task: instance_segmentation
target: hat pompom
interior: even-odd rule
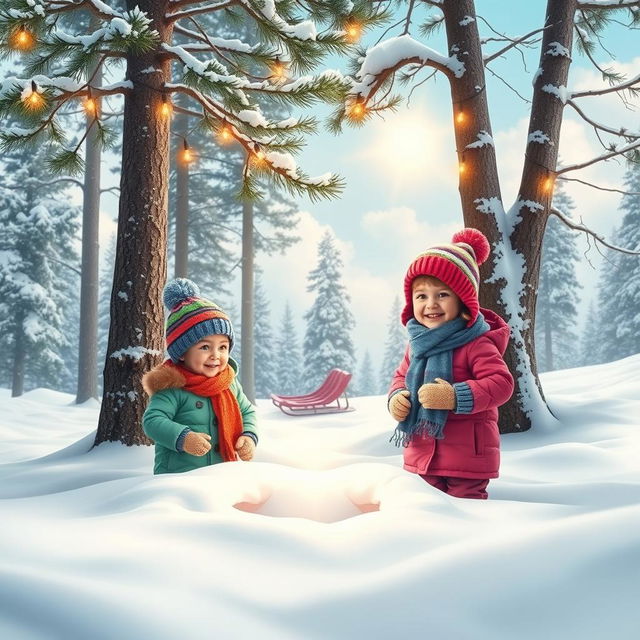
[[[200,296],[200,290],[197,284],[190,280],[185,278],[178,278],[166,284],[163,294],[163,299],[165,306],[169,309],[173,309],[186,299]]]
[[[475,254],[476,261],[478,265],[484,263],[490,255],[490,246],[488,240],[482,232],[474,228],[467,227],[453,235],[452,242],[455,243],[465,243],[471,246]]]

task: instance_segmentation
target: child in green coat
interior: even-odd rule
[[[166,346],[170,358],[143,376],[143,386],[151,398],[143,417],[143,430],[155,443],[155,458],[154,473],[182,472],[222,462],[252,459],[257,441],[255,407],[249,402],[236,377],[237,365],[230,355],[234,342],[233,328],[225,312],[214,303],[199,297],[200,291],[196,284],[187,279],[179,278],[166,285],[164,292],[164,302],[169,311],[166,327]]]

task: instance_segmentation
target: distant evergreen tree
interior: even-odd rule
[[[375,395],[377,392],[377,387],[373,370],[373,366],[371,356],[369,350],[366,350],[363,357],[357,377],[355,381],[355,395],[360,396],[366,396]]]
[[[575,266],[579,259],[575,233],[554,216],[550,216],[546,229],[543,243],[535,323],[536,357],[539,372],[573,367],[579,365],[579,342],[577,329],[579,297],[578,291],[581,287],[577,279]],[[573,201],[559,186],[554,196],[553,205],[570,218],[575,207]]]
[[[115,260],[116,246],[116,235],[114,232],[109,239],[102,258],[100,273],[100,283],[98,309],[98,354],[97,358],[98,378],[98,385],[99,391],[102,391],[103,385],[103,373],[107,351],[107,345],[110,322],[110,301]]]
[[[600,281],[599,293],[598,316],[603,319],[598,331],[601,342],[601,361],[615,360],[640,352],[640,257],[609,251],[606,255],[607,259],[602,263],[603,275]],[[616,245],[636,251],[640,250],[640,195],[624,195],[619,208],[625,213],[614,237]],[[627,171],[625,178],[625,189],[631,194],[640,193],[640,168],[636,164]]]
[[[389,317],[389,321],[382,365],[380,371],[380,383],[378,389],[379,393],[385,393],[388,391],[392,377],[399,364],[404,354],[408,341],[406,331],[401,322],[400,318],[402,309],[399,297],[395,296]]]
[[[273,389],[275,393],[282,395],[294,395],[299,394],[303,385],[301,371],[301,353],[290,305],[287,301],[283,314],[282,322],[275,332],[273,362],[274,360],[274,378]]]
[[[324,380],[328,371],[333,368],[338,368],[354,373],[354,349],[351,335],[355,322],[349,307],[350,297],[341,281],[341,270],[343,263],[331,234],[327,231],[319,243],[317,267],[308,274],[308,291],[316,294],[316,299],[304,317],[307,323],[303,347],[304,355],[304,380],[307,390],[315,388]]]
[[[274,369],[273,365],[274,345],[274,337],[271,322],[270,304],[266,294],[260,274],[256,273],[254,292],[254,321],[255,355],[255,390],[257,398],[268,398],[274,389]]]
[[[77,345],[78,289],[77,272],[79,259],[76,249],[79,209],[68,205],[65,198],[56,195],[62,190],[62,183],[51,182],[44,168],[40,152],[17,151],[7,155],[5,162],[5,181],[0,193],[0,297],[3,302],[3,312],[0,321],[0,349],[8,358],[5,362],[10,372],[13,396],[21,395],[25,389],[40,386],[59,388],[75,379],[74,362],[63,359],[64,350]]]
[[[585,366],[597,364],[604,362],[602,345],[600,332],[596,329],[600,326],[597,320],[598,316],[596,312],[596,303],[592,300],[589,305],[589,309],[587,315],[588,320],[583,331],[580,348],[580,365]]]

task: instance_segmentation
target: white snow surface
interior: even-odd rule
[[[557,421],[554,429],[503,436],[501,477],[490,482],[488,502],[450,498],[401,468],[401,452],[388,442],[393,427],[382,396],[354,399],[351,413],[296,418],[286,417],[267,401],[258,400],[260,441],[254,461],[223,464],[184,474],[152,476],[153,448],[106,443],[92,449],[99,408],[95,400],[76,407],[71,396],[41,388],[12,400],[7,389],[0,391],[0,637],[18,640],[142,638],[379,639],[411,636],[469,640],[632,639],[640,626],[640,536],[640,354],[615,363],[542,375],[543,386]]]
[[[492,136],[485,130],[480,130],[477,135],[477,140],[474,142],[469,144],[464,148],[468,149],[481,148],[485,146],[494,146],[494,142]]]
[[[552,94],[559,98],[563,104],[566,104],[567,100],[571,98],[571,92],[563,85],[558,86],[551,84],[547,84],[542,87],[542,91]]]

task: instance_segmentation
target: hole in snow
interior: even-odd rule
[[[239,502],[233,505],[237,509],[249,513],[273,517],[284,517],[301,518],[324,523],[332,523],[341,521],[355,516],[380,510],[380,503],[363,503],[357,504],[341,495],[339,500],[328,500],[325,495],[321,498],[312,498],[304,499],[292,493],[288,496],[273,496],[261,503]]]

